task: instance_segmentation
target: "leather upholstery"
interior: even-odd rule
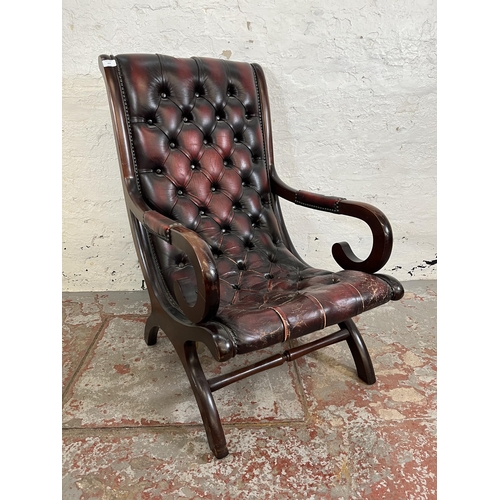
[[[251,64],[204,58],[179,59],[161,55],[133,55],[116,56],[133,148],[134,166],[140,192],[151,208],[197,232],[208,244],[213,252],[220,280],[220,307],[212,324],[233,341],[238,353],[248,352],[306,334],[340,322],[391,300],[394,292],[389,279],[357,271],[333,272],[311,268],[293,255],[285,245],[271,199],[270,180],[261,120],[260,97],[254,70]],[[149,238],[167,289],[173,294],[174,284],[178,280],[188,301],[196,299],[192,268],[183,253],[153,234]]]

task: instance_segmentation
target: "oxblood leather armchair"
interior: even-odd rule
[[[212,393],[234,382],[339,341],[346,340],[353,356],[359,377],[369,385],[376,381],[368,350],[351,318],[391,300],[399,300],[404,292],[400,283],[392,277],[376,273],[388,261],[392,248],[392,234],[388,219],[371,205],[291,189],[279,178],[274,166],[270,111],[264,75],[260,65],[205,58],[180,59],[156,54],[130,54],[115,56],[100,55],[99,64],[107,89],[131,230],[151,301],[151,314],[144,329],[147,345],[155,344],[159,327],[168,336],[182,361],[197,401],[212,452],[220,459],[228,454],[226,441]],[[334,244],[331,252],[343,271],[335,272],[311,268],[296,252],[284,224],[279,201],[280,197],[306,207],[359,218],[368,224],[373,234],[373,247],[367,259],[358,260],[346,242]],[[340,330],[312,342],[289,348],[281,355],[276,355],[236,371],[207,380],[197,357],[196,342],[204,342],[216,360],[222,361],[309,334],[336,324]]]

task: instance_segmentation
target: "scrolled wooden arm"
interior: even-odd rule
[[[184,315],[192,322],[196,324],[207,321],[213,318],[217,312],[220,298],[219,281],[218,273],[212,253],[208,245],[197,233],[149,208],[138,194],[135,179],[125,179],[126,191],[128,195],[127,204],[133,214],[146,228],[150,232],[163,239],[185,253],[190,263],[193,267],[196,279],[196,300],[194,304],[188,304],[180,285],[176,282],[174,290],[175,299]]]
[[[180,249],[186,254],[194,269],[196,278],[197,288],[197,298],[194,305],[189,305],[186,300],[178,282],[176,282],[175,289],[175,297],[185,315],[194,323],[198,323],[207,321],[216,315],[219,305],[220,297],[219,278],[213,255],[207,243],[200,238],[197,233],[188,229],[181,225],[175,225],[170,228],[170,240],[171,244]]]
[[[377,208],[367,203],[351,201],[338,197],[326,196],[305,191],[295,190],[284,183],[277,175],[273,168],[271,180],[273,193],[296,204],[319,210],[358,218],[369,225],[373,238],[373,244],[369,256],[363,260],[356,256],[347,242],[335,243],[332,247],[332,254],[336,262],[344,269],[357,270],[369,273],[374,273],[381,269],[388,261],[392,251],[393,239],[391,226],[386,216]]]

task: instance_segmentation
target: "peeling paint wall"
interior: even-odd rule
[[[402,280],[437,278],[436,217],[436,5],[434,0],[403,0],[385,3],[374,0],[314,0],[306,2],[279,0],[228,1],[204,0],[134,2],[127,0],[86,1],[63,0],[63,291],[137,290],[143,283],[130,233],[125,210],[105,88],[96,62],[99,53],[158,52],[178,57],[205,56],[261,63],[268,79],[272,114],[276,165],[281,178],[293,187],[370,203],[381,209],[389,218],[394,232],[394,251],[384,270]],[[371,247],[371,235],[367,226],[359,221],[282,203],[291,236],[303,257],[313,266],[337,270],[330,253],[332,243],[347,240],[359,257],[367,257]]]

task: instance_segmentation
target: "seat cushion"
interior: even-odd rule
[[[272,260],[261,258],[260,252],[247,252],[243,260],[237,262],[227,257],[218,262],[221,292],[221,303],[215,321],[220,323],[220,329],[228,329],[239,353],[249,352],[307,334],[341,322],[391,300],[394,294],[391,284],[378,276],[356,271],[344,271],[334,272],[309,267],[294,256],[280,244]]]

